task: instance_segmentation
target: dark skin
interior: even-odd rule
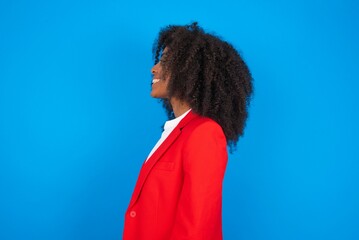
[[[169,98],[167,89],[170,76],[167,74],[166,76],[163,72],[161,61],[160,60],[157,64],[152,67],[151,72],[153,75],[152,85],[152,89],[150,95],[154,98],[167,99],[170,101],[175,117],[179,117],[180,116],[191,108],[188,103],[175,97],[173,97]],[[167,49],[165,49],[164,52],[165,53]]]
[[[186,105],[191,107],[192,111],[201,116],[210,118],[218,123],[222,128],[231,152],[235,149],[239,137],[243,135],[246,121],[248,116],[248,109],[253,91],[253,80],[248,67],[239,52],[229,43],[214,34],[207,33],[195,22],[188,25],[181,26],[177,25],[169,25],[161,30],[153,46],[154,64],[157,64],[161,60],[160,64],[165,75],[170,75],[170,80],[166,82],[167,86],[166,96],[161,99],[169,119],[179,115],[178,107],[176,105],[176,101],[171,99],[175,97],[185,102]],[[156,85],[153,85],[154,94]],[[173,104],[175,111],[171,108]],[[154,72],[156,73],[156,66]]]

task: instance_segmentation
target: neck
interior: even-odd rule
[[[171,98],[170,101],[174,114],[176,118],[180,116],[186,112],[190,109],[190,107],[186,102],[179,100],[176,98]]]

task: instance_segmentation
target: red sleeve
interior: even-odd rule
[[[227,153],[225,137],[221,128],[218,124],[212,121],[208,121],[195,128],[189,137],[183,150],[183,161],[184,173],[183,185],[177,208],[175,224],[170,240],[188,240],[192,239],[201,240],[212,240],[222,239],[222,223],[221,219],[222,197],[222,184],[227,161]]]

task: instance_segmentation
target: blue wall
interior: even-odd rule
[[[156,1],[137,2],[108,0],[98,1],[39,1],[1,0],[0,5],[0,240],[34,239],[39,240],[120,239],[123,227],[123,216],[131,195],[141,164],[159,137],[165,115],[160,104],[149,96],[152,43],[160,28],[168,24],[185,24],[195,19],[206,29],[217,33],[240,50],[249,65],[255,79],[255,93],[245,135],[240,141],[236,152],[231,155],[225,178],[223,216],[225,239],[259,240],[332,239],[359,239],[359,126],[358,98],[359,34],[359,4],[352,0],[234,1],[206,1],[202,3],[184,0],[177,3]]]

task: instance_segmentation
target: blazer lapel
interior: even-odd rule
[[[140,172],[130,203],[129,206],[130,208],[137,200],[139,196],[144,183],[145,182],[148,175],[155,164],[178,137],[181,133],[182,129],[192,120],[197,117],[199,116],[191,111],[193,110],[191,110],[180,122],[165,140],[152,155],[143,165]]]

